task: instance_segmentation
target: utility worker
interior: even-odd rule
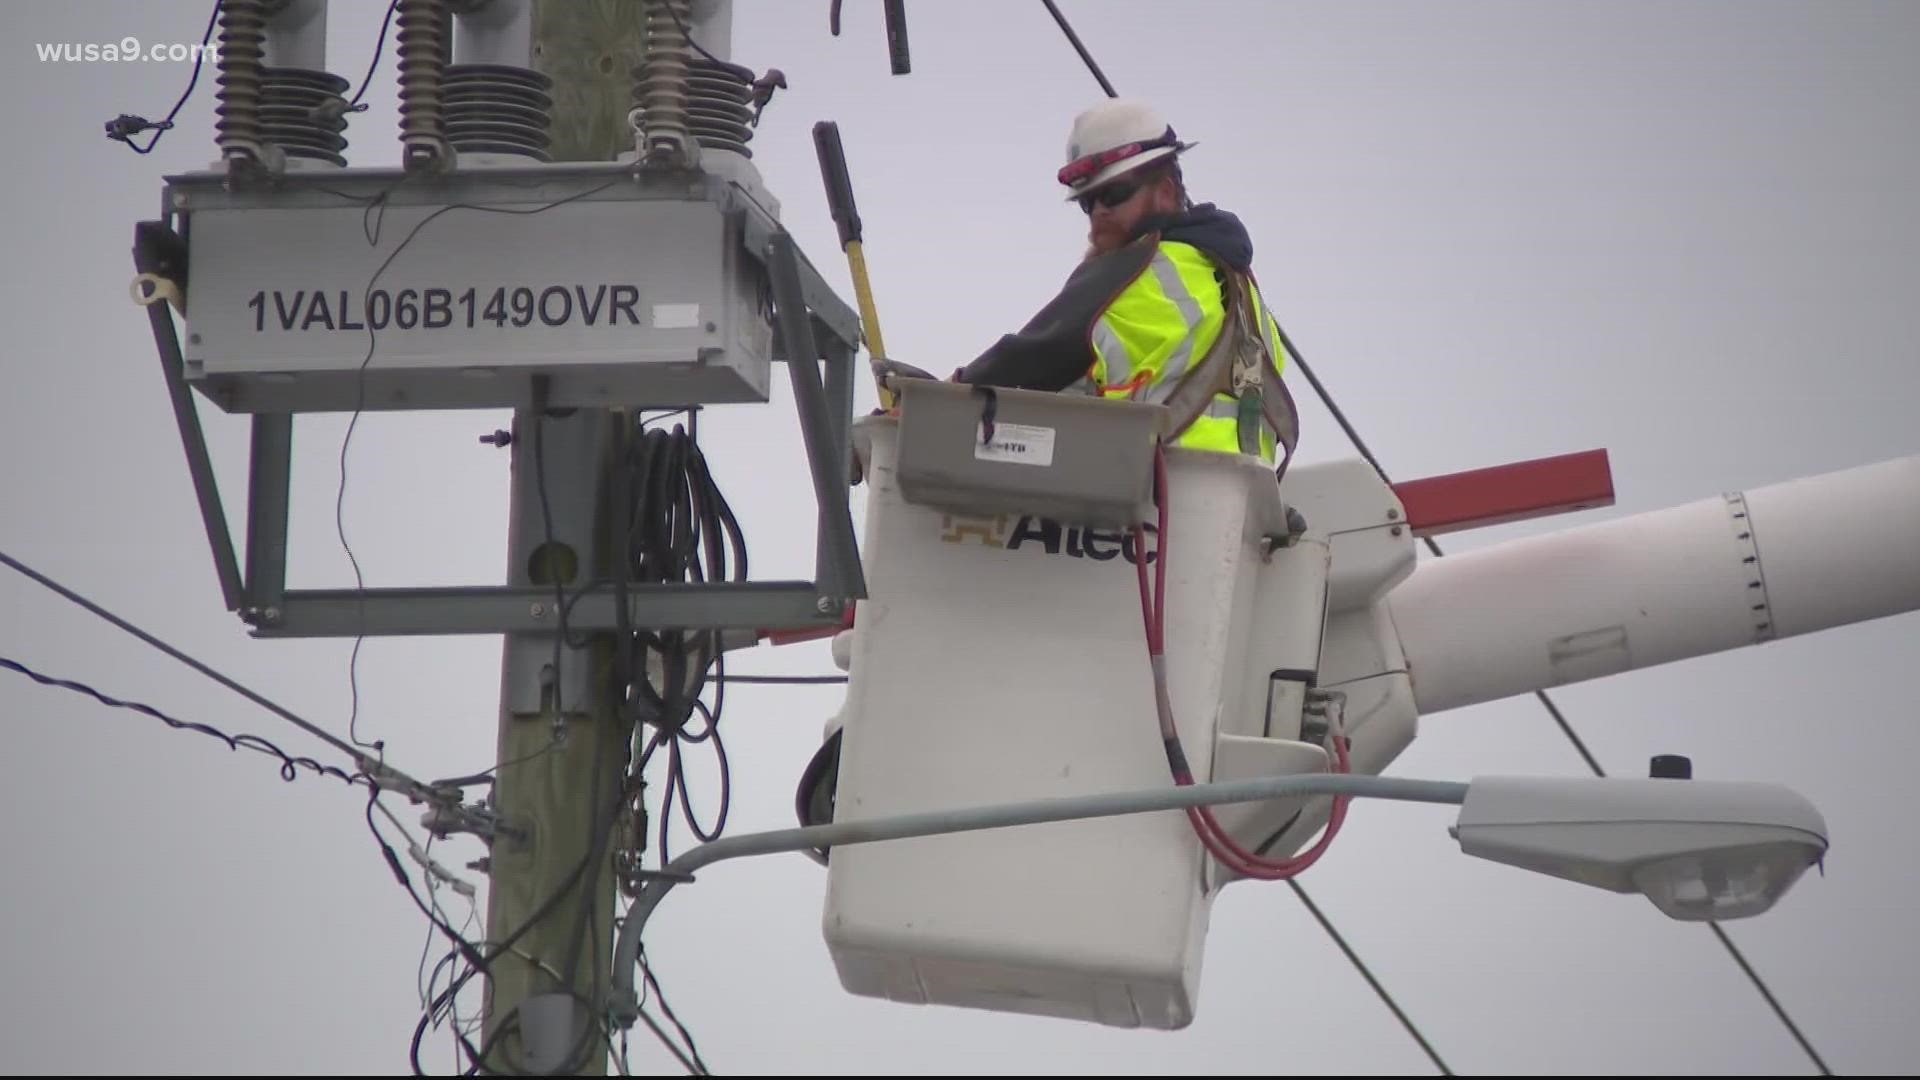
[[[1279,444],[1290,459],[1297,436],[1297,414],[1280,376],[1285,345],[1251,275],[1252,242],[1238,217],[1209,203],[1194,205],[1187,196],[1178,158],[1188,148],[1154,109],[1138,102],[1109,99],[1075,119],[1059,180],[1089,218],[1089,251],[1058,294],[1017,333],[1006,335],[953,377],[968,384],[1091,394],[1168,405],[1174,446],[1255,455],[1272,464]]]

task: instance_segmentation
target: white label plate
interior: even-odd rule
[[[984,425],[976,426],[974,442],[974,458],[981,460],[1046,467],[1051,465],[1053,460],[1056,429],[1038,426],[1001,423],[995,425],[991,441],[985,441]]]

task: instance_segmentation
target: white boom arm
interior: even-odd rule
[[[1425,562],[1387,598],[1422,715],[1770,640],[1920,609],[1920,455],[1806,478]]]

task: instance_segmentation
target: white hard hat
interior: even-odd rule
[[[1152,107],[1140,102],[1123,99],[1111,99],[1081,113],[1074,122],[1067,147],[1067,163],[1056,177],[1071,190],[1068,199],[1075,199],[1130,172],[1190,148],[1191,144],[1179,142],[1171,126]]]

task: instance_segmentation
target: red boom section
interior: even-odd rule
[[[1615,499],[1607,451],[1599,449],[1404,482],[1392,486],[1405,508],[1407,520],[1416,535],[1428,536],[1573,511],[1611,506]]]

